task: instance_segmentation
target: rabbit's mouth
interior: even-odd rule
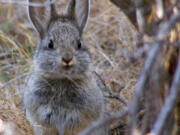
[[[71,66],[67,65],[66,66],[62,66],[59,71],[62,76],[65,75],[66,76],[70,76],[75,73],[76,69],[75,71],[75,66]]]
[[[67,71],[71,70],[73,66],[65,65],[67,66],[63,66],[63,69]]]

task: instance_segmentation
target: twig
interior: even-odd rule
[[[109,95],[107,96],[106,97],[115,99],[119,101],[125,105],[126,106],[127,106],[127,102],[123,99],[118,96],[117,94],[113,93],[109,87],[107,86],[105,82],[102,78],[98,73],[94,71],[95,74],[100,80],[104,86],[105,87],[105,91],[108,92]]]
[[[165,23],[160,27],[158,32],[156,36],[155,36],[157,40],[161,40],[165,38],[167,34],[175,25],[179,20],[180,22],[180,12],[173,14],[170,18],[168,22]]]
[[[125,57],[127,62],[128,63],[132,64],[133,63],[139,58],[143,56],[145,54],[152,48],[151,44],[144,44],[143,47],[139,48],[133,53],[128,52],[127,50],[123,50],[121,56]]]
[[[154,125],[153,128],[150,133],[152,135],[159,135],[161,133],[162,129],[163,125],[164,127],[165,122],[172,111],[175,105],[177,97],[178,98],[180,94],[180,62],[179,60],[178,64],[175,74],[174,79],[171,86],[170,90],[170,94],[167,98],[163,107],[164,108],[162,108],[157,120]],[[180,56],[179,54],[179,58],[180,60]]]
[[[114,121],[119,119],[125,116],[128,112],[127,107],[126,109],[122,111],[112,115],[106,118],[98,120],[99,121],[94,122],[86,128],[81,132],[77,135],[91,135],[92,133],[100,128],[105,127],[107,125],[108,125]]]
[[[127,106],[127,102],[123,99],[118,96],[114,93],[110,92],[108,96],[106,96],[104,97],[115,99],[119,101],[125,105],[126,106]]]
[[[136,126],[137,121],[136,116],[138,115],[136,115],[138,110],[139,104],[139,100],[142,95],[144,90],[145,90],[145,84],[147,80],[149,71],[150,71],[154,64],[153,64],[160,49],[161,48],[161,44],[156,43],[151,47],[153,47],[148,54],[147,61],[146,59],[145,64],[142,72],[141,73],[140,77],[136,85],[136,89],[133,102],[132,103],[130,106],[130,111],[132,119],[132,123],[133,129],[135,129],[137,125]]]
[[[135,1],[136,11],[136,18],[139,30],[139,31],[142,35],[143,32],[144,34],[145,22],[143,11],[144,13],[143,9],[144,10],[142,6],[142,1],[140,0],[135,0],[134,3]]]
[[[91,34],[90,36],[89,36],[94,43],[95,45],[98,49],[98,53],[99,53],[110,63],[113,68],[114,68],[118,65],[108,57],[102,50],[102,49],[97,42],[96,39],[95,40]]]
[[[0,3],[5,4],[12,4],[19,5],[28,6],[39,7],[43,7],[48,6],[54,3],[56,0],[50,0],[43,2],[39,3],[41,2],[36,3],[36,2],[22,1],[14,1],[0,0]]]

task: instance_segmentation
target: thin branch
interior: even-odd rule
[[[138,27],[140,34],[144,33],[145,24],[144,9],[142,5],[144,5],[142,3],[144,2],[141,0],[135,0],[134,2],[136,9],[136,18]]]
[[[145,25],[144,21],[145,23],[142,9],[136,9],[136,16],[137,20],[136,18],[138,25],[138,26],[140,33],[144,33],[144,25]]]
[[[132,123],[133,129],[135,129],[137,125],[136,126],[137,120],[137,118],[136,118],[139,105],[139,100],[142,95],[144,90],[145,90],[145,84],[147,81],[148,75],[150,71],[154,64],[153,64],[159,51],[161,47],[161,44],[156,43],[151,47],[153,47],[148,54],[147,60],[145,62],[144,68],[136,85],[136,89],[133,102],[132,103],[130,106],[130,111],[132,119]]]
[[[118,96],[114,93],[110,92],[112,93],[109,93],[109,95],[104,97],[115,99],[119,101],[125,105],[126,106],[127,106],[127,102],[123,99]]]
[[[39,3],[41,2],[36,3],[36,2],[22,1],[14,1],[0,0],[0,3],[5,4],[10,4],[19,5],[28,6],[39,7],[43,7],[48,6],[54,3],[56,0],[50,0],[43,2]]]
[[[102,78],[98,73],[94,71],[95,74],[100,80],[104,86],[105,87],[105,91],[108,92],[109,95],[107,96],[106,97],[115,99],[119,101],[125,105],[126,106],[127,106],[127,102],[123,99],[118,96],[117,94],[113,93],[111,89],[107,86],[105,82]]]
[[[131,52],[126,51],[128,50],[124,50],[123,49],[122,54],[121,56],[125,57],[128,64],[130,64],[134,63],[137,59],[141,57],[145,54],[147,54],[147,52],[153,47],[151,45],[153,44],[144,44],[143,47],[139,48],[134,52],[133,53]]]
[[[178,64],[175,74],[174,79],[171,86],[170,90],[170,94],[167,98],[163,107],[164,108],[162,108],[157,120],[154,125],[153,129],[151,131],[151,135],[159,135],[161,132],[166,120],[167,120],[168,115],[169,116],[173,109],[176,103],[176,99],[179,97],[180,93],[180,62],[179,60]],[[179,58],[180,60],[180,56],[179,54]]]
[[[125,116],[128,112],[127,107],[126,109],[122,111],[112,115],[106,118],[98,120],[99,121],[94,122],[86,128],[81,132],[77,135],[91,135],[92,133],[100,128],[104,127],[108,125],[114,121],[119,119]]]
[[[166,38],[167,33],[173,28],[178,21],[180,21],[180,12],[174,14],[170,17],[169,21],[168,21],[165,23],[160,27],[158,32],[156,36],[155,36],[157,40],[161,40],[165,38]]]

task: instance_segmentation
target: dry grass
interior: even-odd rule
[[[131,99],[134,88],[136,81],[137,76],[140,70],[140,65],[136,63],[135,65],[128,65],[124,56],[123,55],[124,50],[128,50],[129,52],[133,52],[136,41],[136,36],[137,34],[134,28],[129,22],[122,12],[108,1],[106,0],[92,0],[91,11],[91,15],[89,19],[89,23],[85,33],[84,34],[84,38],[89,47],[93,57],[93,64],[96,72],[100,74],[110,88],[122,98],[124,98],[127,102]],[[32,58],[37,40],[37,35],[30,24],[27,18],[26,11],[25,7],[12,5],[0,5],[0,94],[0,100],[5,100],[12,106],[16,108],[22,108],[22,102],[23,90],[25,86],[26,77],[28,76],[32,62]],[[107,108],[109,112],[114,112],[120,110],[124,105],[116,100],[108,99]],[[58,4],[63,4],[62,7],[66,4],[65,0]]]
[[[16,107],[12,107],[12,105],[5,101],[0,100],[0,122],[3,121],[3,122],[2,126],[0,123],[0,132],[1,134],[1,130],[5,130],[6,132],[2,135],[34,135],[33,133],[33,129],[30,125],[29,121],[25,118],[25,116],[24,112]]]

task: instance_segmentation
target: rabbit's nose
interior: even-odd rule
[[[62,65],[65,66],[72,66],[74,64],[74,60],[72,56],[68,57],[62,57]]]

